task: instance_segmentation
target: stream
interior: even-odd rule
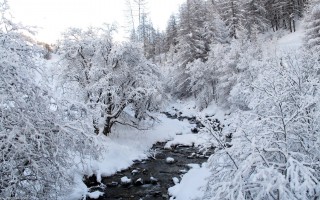
[[[145,160],[134,161],[134,164],[128,168],[108,177],[103,177],[101,183],[96,183],[96,177],[94,176],[87,178],[84,181],[90,192],[99,191],[105,194],[97,199],[102,200],[108,199],[112,200],[125,200],[129,199],[136,200],[146,200],[169,199],[168,188],[174,186],[177,182],[181,180],[182,176],[195,165],[200,165],[204,162],[206,162],[209,157],[214,151],[213,147],[203,152],[197,147],[193,146],[178,145],[168,149],[164,148],[166,142],[154,144],[150,151],[151,153],[149,158]],[[198,134],[198,130],[203,125],[194,118],[182,117],[179,118],[166,113],[168,118],[177,118],[180,120],[188,119],[191,124],[195,124],[197,127],[191,130],[194,134]],[[88,196],[87,199],[91,199]]]

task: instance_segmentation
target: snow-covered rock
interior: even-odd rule
[[[172,150],[172,147],[169,145],[165,145],[164,148],[166,150]]]
[[[174,158],[170,157],[167,157],[166,159],[166,163],[171,164],[175,162]]]
[[[157,184],[158,181],[159,180],[153,177],[150,177],[150,180],[151,184]]]
[[[178,178],[177,177],[173,177],[172,180],[175,185],[179,183],[180,182]]]
[[[116,187],[120,184],[117,182],[110,182],[112,183],[107,183],[107,187]]]
[[[88,193],[87,196],[92,199],[97,199],[105,193],[98,191],[93,191],[95,192]]]
[[[133,170],[132,170],[131,174],[133,174],[134,175],[139,173],[139,170],[135,169]]]
[[[143,185],[144,183],[144,182],[142,178],[138,178],[134,183],[134,185],[139,186]]]
[[[130,179],[126,176],[125,176],[121,178],[121,184],[123,185],[127,185],[131,183],[133,181]]]

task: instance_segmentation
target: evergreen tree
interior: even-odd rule
[[[219,12],[226,24],[229,30],[230,37],[236,39],[238,38],[240,33],[244,30],[243,24],[242,24],[245,18],[244,15],[241,5],[242,1],[230,0],[218,0],[216,3]]]
[[[213,43],[217,44],[221,43],[225,43],[229,42],[229,33],[225,23],[224,22],[219,14],[219,13],[215,5],[211,3],[207,2],[206,3],[206,4],[208,11],[206,14],[207,16],[206,20],[204,24],[204,29],[203,34],[206,41],[210,41],[207,43]]]
[[[167,52],[169,51],[172,46],[173,49],[175,45],[177,45],[178,30],[176,17],[173,15],[171,15],[168,22],[166,30],[165,48],[166,53]]]
[[[176,64],[177,62],[176,71],[177,69],[176,76],[173,83],[176,87],[176,94],[180,97],[186,96],[190,96],[192,94],[188,88],[189,82],[188,76],[185,72],[185,68],[187,64],[192,62],[198,59],[204,62],[207,60],[209,49],[209,44],[207,40],[205,40],[204,33],[203,31],[205,26],[207,9],[204,1],[189,0],[184,4],[182,5],[180,10],[179,17],[178,35],[177,54],[175,62]]]
[[[242,5],[244,12],[245,10],[243,24],[248,33],[249,37],[257,33],[261,33],[267,30],[268,28],[270,23],[268,19],[266,18],[267,12],[265,8],[265,0],[245,0]]]

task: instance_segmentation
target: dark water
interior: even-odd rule
[[[158,143],[153,146],[152,151],[157,152],[154,157],[147,159],[149,160],[138,161],[130,167],[109,177],[104,177],[102,180],[102,184],[95,183],[95,177],[92,177],[92,182],[89,178],[85,181],[92,191],[100,190],[106,193],[98,199],[113,199],[117,200],[124,199],[138,199],[148,200],[155,199],[169,199],[168,188],[174,185],[172,178],[176,177],[180,180],[182,175],[190,169],[188,164],[203,164],[213,152],[213,148],[201,153],[197,147],[181,146],[177,146],[170,150],[163,148],[166,143]],[[133,181],[129,184],[121,184],[121,178],[125,176]],[[174,159],[174,163],[167,163],[166,158],[170,157]]]

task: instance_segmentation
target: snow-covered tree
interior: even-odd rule
[[[223,77],[226,76],[232,75],[232,73],[226,73],[230,69],[225,64],[224,60],[226,56],[230,50],[229,45],[225,44],[218,44],[220,43],[212,45],[211,50],[209,54],[208,61],[204,63],[200,60],[197,60],[191,63],[186,66],[186,72],[188,75],[188,81],[190,82],[188,88],[192,93],[197,103],[198,108],[201,110],[205,108],[213,101],[218,101],[219,98],[224,99],[225,97],[221,97],[222,93],[221,88],[223,84]]]
[[[167,52],[177,44],[177,40],[178,32],[177,21],[175,15],[171,15],[168,21],[168,22],[166,30],[165,50]]]
[[[260,70],[256,78],[252,82],[247,90],[250,97],[249,110],[234,113],[230,127],[224,129],[222,134],[226,135],[232,133],[231,148],[226,148],[222,142],[215,143],[219,149],[210,159],[212,177],[207,189],[207,199],[315,199],[319,198],[319,146],[319,106],[318,102],[319,94],[319,79],[316,75],[320,65],[317,60],[308,55],[302,54],[294,55],[285,56],[280,59],[271,56]],[[207,123],[208,129],[218,141],[222,141],[216,136],[220,133],[210,129],[210,124]],[[233,91],[233,95],[247,95],[238,88],[238,92]]]
[[[302,16],[305,6],[308,2],[308,0],[269,0],[265,2],[265,6],[267,11],[267,18],[270,20],[273,30],[276,31],[280,29],[288,29],[292,32],[294,32],[296,28],[296,20],[302,17]]]
[[[89,144],[88,139],[84,134],[85,130],[78,127],[74,128],[70,122],[70,124],[62,122],[61,113],[50,107],[52,97],[49,92],[36,83],[35,77],[40,76],[39,69],[35,61],[36,58],[41,58],[41,53],[34,44],[27,41],[25,35],[28,31],[24,26],[14,23],[9,17],[7,11],[8,7],[6,1],[0,1],[0,104],[0,199],[55,199],[64,195],[63,191],[67,190],[72,182],[67,182],[72,180],[66,172],[72,166],[73,156],[83,150],[85,156],[86,144]]]
[[[307,48],[309,49],[316,54],[320,55],[319,54],[320,50],[320,2],[318,1],[314,1],[310,6],[310,11],[309,15],[306,18],[306,27],[305,40]]]
[[[179,16],[178,32],[177,45],[175,46],[176,52],[175,61],[176,75],[174,79],[172,84],[175,85],[175,89],[174,93],[179,97],[187,97],[191,96],[191,92],[188,88],[189,85],[188,74],[185,73],[185,69],[188,64],[198,59],[204,62],[207,60],[209,49],[210,51],[210,41],[208,37],[205,37],[206,33],[205,28],[205,23],[207,19],[208,10],[204,1],[189,0],[181,6]]]
[[[207,19],[204,24],[203,32],[203,36],[208,43],[211,44],[223,44],[228,43],[230,39],[229,37],[229,33],[228,28],[218,13],[217,8],[211,4],[207,4],[208,11],[207,15]]]
[[[235,78],[236,79],[232,87],[230,92],[227,96],[228,101],[230,106],[239,108],[244,111],[249,110],[249,104],[252,98],[253,92],[252,82],[255,80],[260,72],[260,70],[264,68],[263,50],[262,45],[258,38],[252,41],[247,40],[245,45],[243,46],[243,50],[237,62],[235,70],[239,72]],[[233,94],[236,92],[238,94]]]
[[[270,23],[267,17],[267,11],[265,8],[265,1],[263,0],[245,0],[242,5],[243,10],[245,10],[243,22],[242,23],[244,24],[244,28],[248,31],[248,35],[249,37],[257,33],[262,33],[269,29]]]
[[[242,8],[242,1],[230,0],[217,0],[216,3],[219,12],[228,28],[230,36],[230,37],[235,39],[239,38],[239,34],[243,31],[244,28],[242,22],[243,24],[244,14]]]
[[[64,70],[66,86],[78,94],[77,101],[83,102],[92,113],[92,119],[95,132],[109,135],[114,124],[118,123],[138,127],[137,121],[146,117],[147,111],[158,109],[159,103],[155,101],[159,100],[158,83],[157,85],[158,75],[156,66],[148,62],[143,55],[142,50],[133,43],[121,44],[113,44],[110,30],[94,29],[92,28],[87,30],[71,29],[65,33],[60,49],[63,59]],[[130,109],[134,111],[134,117],[130,118],[125,109]]]
[[[197,101],[197,104],[199,108],[199,110],[201,110],[205,108],[213,101],[215,94],[215,84],[216,82],[215,77],[215,72],[212,68],[214,67],[208,65],[199,60],[196,60],[186,66],[187,72],[189,74],[190,84],[190,89],[194,96]]]

